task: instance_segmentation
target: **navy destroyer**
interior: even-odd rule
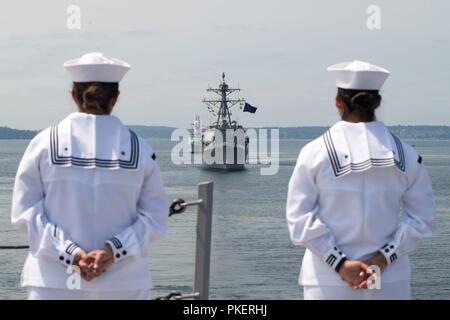
[[[243,106],[245,100],[238,97],[230,98],[234,94],[239,94],[240,89],[236,88],[231,88],[225,81],[225,74],[223,73],[221,82],[218,88],[210,88],[206,91],[220,96],[216,99],[204,99],[203,101],[214,118],[214,121],[203,131],[202,138],[202,162],[204,168],[226,170],[240,170],[244,169],[248,156],[248,145],[249,141],[245,134],[245,129],[234,120],[232,120],[231,108],[238,105]]]

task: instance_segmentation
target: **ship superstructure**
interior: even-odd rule
[[[203,165],[208,168],[230,170],[235,170],[244,169],[248,154],[248,140],[245,135],[245,129],[234,120],[232,118],[231,108],[238,105],[242,106],[246,101],[238,97],[232,98],[232,94],[239,94],[240,88],[231,88],[225,81],[225,74],[223,73],[221,82],[218,88],[210,88],[206,91],[217,95],[218,99],[204,99],[203,102],[207,105],[209,112],[213,115],[214,119],[202,134],[202,147]]]

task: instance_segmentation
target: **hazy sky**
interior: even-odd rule
[[[209,119],[206,107],[201,103],[208,85],[214,86],[219,83],[221,73],[226,72],[229,85],[242,87],[241,97],[259,108],[257,114],[248,114],[235,110],[234,114],[244,126],[281,126],[328,125],[337,120],[333,101],[335,89],[325,70],[329,64],[356,59],[369,61],[389,69],[392,73],[383,90],[384,101],[378,117],[389,124],[450,124],[450,2],[445,0],[419,1],[349,0],[331,1],[270,0],[136,0],[122,1],[100,0],[45,0],[35,1],[15,0],[2,3],[0,9],[0,125],[21,128],[43,128],[57,122],[74,109],[69,96],[70,80],[62,67],[63,62],[91,51],[101,51],[108,55],[126,60],[133,66],[121,84],[122,96],[115,112],[126,124],[161,125],[187,127],[198,113],[204,121]],[[378,5],[381,9],[381,30],[369,30],[366,26],[368,5]],[[67,7],[73,3],[81,8],[81,30],[67,29]]]

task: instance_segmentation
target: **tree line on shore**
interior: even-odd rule
[[[403,139],[421,139],[450,140],[450,126],[409,126],[398,125],[394,126],[388,126],[392,133]],[[264,129],[279,129],[279,139],[313,139],[319,136],[327,130],[327,127],[317,127],[287,127],[279,128],[277,127]],[[176,129],[172,127],[154,126],[129,126],[131,129],[144,138],[170,139],[172,131]],[[36,130],[22,130],[5,127],[0,127],[0,139],[31,139],[40,131]]]

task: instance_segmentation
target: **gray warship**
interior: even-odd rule
[[[238,97],[233,99],[230,97],[234,94],[239,94],[240,89],[230,88],[225,81],[225,74],[223,73],[221,82],[218,88],[208,88],[207,91],[218,95],[219,99],[204,99],[203,101],[215,119],[203,132],[202,137],[202,167],[208,169],[215,169],[228,171],[245,169],[245,165],[248,157],[248,145],[249,141],[245,133],[243,126],[238,124],[236,120],[232,120],[231,108],[240,105],[241,107],[245,100]]]

